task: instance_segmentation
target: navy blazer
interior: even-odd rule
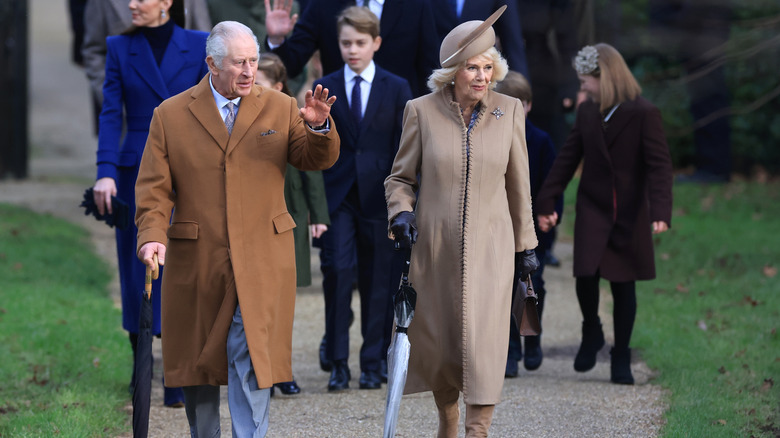
[[[432,0],[435,12],[436,26],[440,42],[454,27],[467,21],[478,20],[484,20],[503,5],[507,6],[506,10],[493,26],[500,41],[502,55],[507,59],[510,69],[522,73],[525,77],[529,77],[528,65],[526,56],[521,24],[518,18],[519,16],[517,0],[465,0],[460,18],[457,16],[450,4],[450,0]]]
[[[544,131],[536,127],[530,120],[526,119],[526,139],[528,155],[530,187],[532,199],[534,202],[547,176],[551,169],[556,156],[556,151],[550,136]],[[552,245],[553,233],[543,233],[539,230],[537,221],[536,202],[532,206],[536,233],[539,246],[545,250]],[[563,197],[559,197],[555,203],[555,209],[561,221],[563,213]]]
[[[380,219],[387,219],[387,208],[385,200],[384,180],[389,174],[400,143],[403,113],[406,103],[412,96],[408,81],[377,66],[376,71],[362,121],[358,127],[351,115],[342,68],[318,80],[314,85],[321,84],[338,98],[330,110],[341,139],[341,147],[338,161],[329,169],[323,171],[329,212],[333,213],[344,200],[353,185],[357,184],[360,206],[364,215]]]
[[[138,167],[146,141],[153,111],[162,101],[195,85],[209,72],[206,62],[205,43],[208,33],[186,30],[174,25],[174,30],[159,67],[150,46],[144,35],[139,31],[126,35],[107,37],[106,75],[103,88],[104,101],[100,118],[97,159],[98,169],[97,178],[108,177],[117,178],[116,167]],[[121,145],[123,118],[126,123],[127,133]]]
[[[440,40],[435,30],[435,21],[429,0],[390,0],[385,2],[380,21],[380,34],[382,41],[380,49],[375,53],[374,63],[407,80],[415,97],[428,93],[427,80],[433,70],[439,67],[438,58]],[[274,51],[284,62],[291,77],[298,76],[315,51],[319,49],[324,74],[326,75],[339,70],[344,65],[339,48],[336,21],[338,14],[347,7],[356,5],[354,0],[318,0],[310,3],[303,12],[290,37]]]

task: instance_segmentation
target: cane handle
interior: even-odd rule
[[[145,281],[145,292],[148,297],[152,296],[151,295],[152,285],[152,280],[159,278],[159,272],[158,257],[157,253],[153,253],[154,271],[150,266],[146,266]]]

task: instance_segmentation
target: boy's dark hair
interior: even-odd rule
[[[504,79],[496,85],[495,91],[504,94],[517,98],[522,101],[531,102],[532,100],[532,92],[530,84],[526,78],[521,73],[510,70]]]
[[[366,7],[353,6],[347,8],[340,13],[337,19],[337,31],[340,33],[344,25],[348,25],[354,28],[360,33],[369,34],[374,40],[380,35],[380,22],[377,16]]]

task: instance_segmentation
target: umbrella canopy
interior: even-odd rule
[[[413,318],[417,294],[408,279],[411,250],[408,250],[402,273],[402,280],[398,291],[394,297],[395,325],[395,333],[388,351],[388,379],[384,431],[384,438],[394,437],[401,400],[407,376],[410,345],[407,334],[407,330]]]
[[[157,256],[155,253],[154,260],[155,269],[146,268],[145,283],[139,321],[139,329],[134,367],[135,380],[133,394],[133,437],[147,437],[150,405],[152,369],[152,333],[153,309],[151,300],[152,280],[158,278],[159,272],[157,261]]]

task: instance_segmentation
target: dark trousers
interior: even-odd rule
[[[347,360],[349,353],[349,329],[351,314],[352,287],[357,266],[357,283],[361,301],[361,331],[363,342],[360,353],[361,371],[379,371],[380,363],[385,357],[392,324],[390,317],[392,295],[398,287],[400,275],[400,263],[387,234],[387,220],[385,215],[367,214],[362,212],[354,189],[339,207],[330,215],[331,224],[328,230],[320,239],[321,250],[320,254],[325,302],[326,330],[326,357],[330,360]]]
[[[628,349],[633,329],[636,313],[637,304],[636,304],[635,281],[627,282],[610,282],[613,299],[613,312],[615,343],[615,349]],[[576,291],[583,317],[584,325],[595,325],[601,323],[598,315],[599,299],[599,284],[600,278],[598,274],[596,276],[576,277]]]

